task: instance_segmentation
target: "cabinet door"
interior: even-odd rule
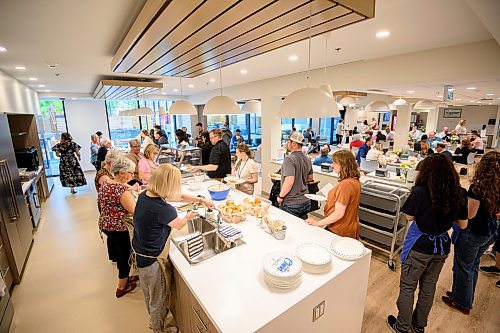
[[[194,296],[191,294],[192,299],[191,300],[191,304],[190,308],[191,312],[191,325],[193,333],[217,333],[219,332],[213,324],[204,310]]]
[[[173,267],[173,274],[174,284],[173,286],[174,290],[172,294],[172,300],[170,304],[172,313],[182,333],[188,333],[192,332],[191,330],[190,315],[190,308],[191,300],[192,296],[189,289],[177,270]]]

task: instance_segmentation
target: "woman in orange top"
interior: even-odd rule
[[[341,150],[333,153],[333,168],[339,175],[339,182],[337,186],[328,193],[327,201],[324,210],[325,218],[319,221],[310,219],[306,220],[308,224],[318,226],[328,226],[328,229],[339,236],[348,237],[359,239],[359,221],[358,210],[360,202],[361,186],[359,179],[360,175],[359,169],[353,154],[349,151],[345,150]]]

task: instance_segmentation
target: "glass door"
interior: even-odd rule
[[[40,144],[42,148],[42,154],[45,162],[43,162],[47,177],[55,176],[59,176],[59,157],[52,151],[52,147],[59,143],[62,132],[67,132],[67,125],[66,121],[63,101],[57,100],[40,100],[40,115],[37,116],[37,125],[39,133]]]

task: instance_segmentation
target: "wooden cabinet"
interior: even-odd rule
[[[174,288],[172,296],[171,309],[173,315],[176,320],[181,332],[186,333],[215,333],[219,332],[193,294],[175,267],[173,267],[173,288]]]

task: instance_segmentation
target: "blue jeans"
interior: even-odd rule
[[[474,298],[475,289],[478,277],[478,270],[480,262],[480,258],[493,242],[493,236],[484,236],[473,233],[467,230],[463,230],[454,246],[453,281],[453,285],[452,289],[454,302],[463,307],[468,309],[472,309]]]
[[[302,204],[288,205],[283,205],[279,207],[280,209],[284,211],[300,218],[304,220],[307,219],[308,215],[307,214],[310,210],[311,204],[309,200],[308,201]]]

